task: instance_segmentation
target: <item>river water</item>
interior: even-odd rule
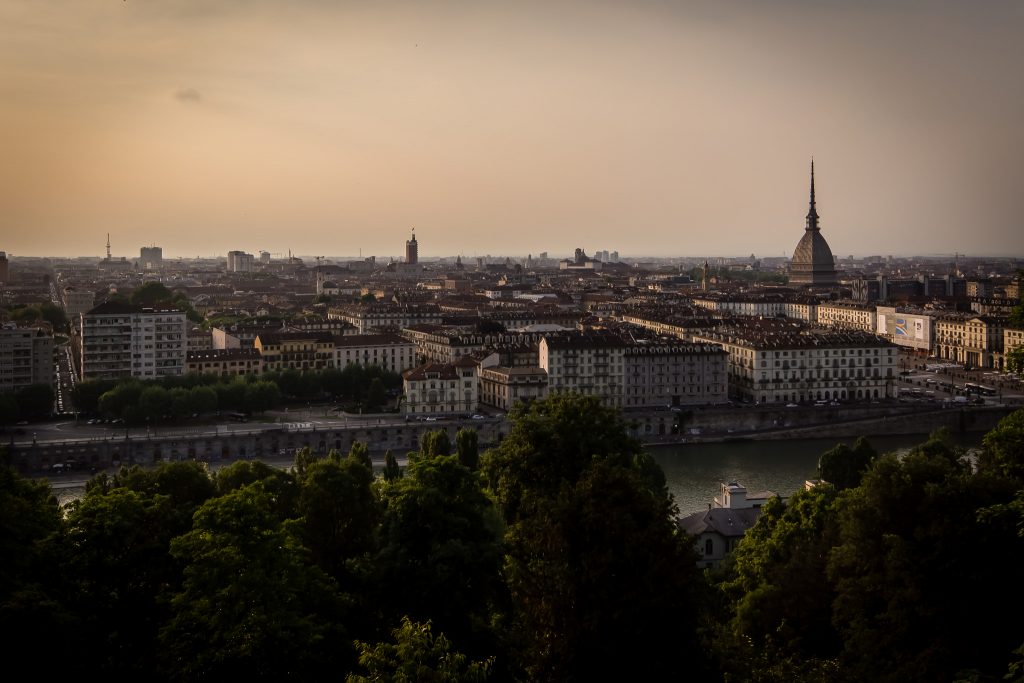
[[[667,485],[682,515],[704,510],[719,493],[721,482],[736,481],[752,493],[768,490],[786,498],[804,487],[805,480],[816,478],[817,461],[821,454],[842,442],[851,446],[855,439],[824,439],[743,441],[719,443],[701,443],[651,447],[649,451],[665,472]],[[878,453],[901,452],[927,440],[928,434],[867,437]],[[973,447],[980,444],[983,432],[954,435],[957,443],[965,447]]]
[[[825,439],[741,441],[720,443],[697,443],[650,447],[649,451],[665,472],[667,485],[677,504],[681,515],[704,510],[719,492],[721,482],[737,481],[751,493],[770,490],[786,498],[803,487],[805,481],[816,477],[817,461],[821,454],[842,442],[852,445],[854,439]],[[870,437],[869,441],[878,452],[904,451],[927,440],[928,434]],[[84,495],[82,486],[55,487],[55,493],[62,504]],[[980,445],[983,432],[956,434],[957,443],[965,447]],[[282,465],[276,461],[269,464]]]

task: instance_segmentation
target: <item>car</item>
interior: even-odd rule
[[[436,422],[438,418],[434,417],[429,417],[429,416],[424,418],[425,421]]]
[[[786,406],[788,408],[795,408],[799,407],[797,404],[793,403],[787,403]]]
[[[16,424],[20,426],[24,426],[29,424],[27,420],[21,420],[16,423]]]
[[[475,414],[471,416],[471,419],[477,420],[481,420],[485,419],[485,415]]]

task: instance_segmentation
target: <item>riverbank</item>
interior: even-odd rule
[[[738,419],[725,427],[719,416],[712,420],[702,420],[698,413],[679,433],[657,434],[641,440],[648,446],[671,446],[688,443],[714,443],[762,440],[789,440],[831,438],[855,438],[862,435],[879,435],[894,436],[927,433],[944,428],[955,434],[968,432],[983,433],[995,428],[999,421],[1021,407],[996,405],[947,407],[943,404],[933,405],[921,404],[909,409],[888,406],[871,409],[798,408],[791,413],[771,411],[752,419],[748,414],[746,420]],[[751,422],[760,425],[751,428]]]

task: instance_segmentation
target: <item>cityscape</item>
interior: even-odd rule
[[[16,661],[46,661],[62,675],[164,681],[259,679],[526,683],[612,680],[782,683],[1024,680],[1024,629],[978,610],[1024,608],[1017,575],[1024,558],[1024,209],[1019,186],[1024,15],[1018,3],[812,4],[782,0],[471,3],[177,0],[125,3],[0,3],[0,142],[0,628]]]

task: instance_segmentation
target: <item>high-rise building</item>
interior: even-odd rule
[[[411,239],[406,241],[406,255],[405,262],[408,264],[418,264],[418,244],[413,228]]]
[[[809,211],[806,217],[805,232],[795,248],[789,270],[789,283],[801,285],[836,285],[836,276],[834,258],[829,245],[821,234],[818,224],[819,217],[816,211],[815,199],[814,166],[812,159]]]
[[[158,269],[162,264],[162,248],[156,246],[140,247],[140,264],[142,268],[147,270]]]
[[[42,330],[33,328],[19,328],[11,322],[0,328],[0,392],[9,392],[18,390],[34,384],[53,385],[54,368],[53,351],[53,335]]]
[[[229,251],[227,255],[227,272],[252,272],[254,269],[255,260],[253,255],[245,252],[244,251]]]
[[[81,380],[131,377],[152,378],[170,375],[181,375],[185,373],[187,346],[187,323],[184,312],[176,309],[155,309],[114,302],[105,302],[80,316],[78,336]]]
[[[8,258],[5,252],[0,251],[0,282],[6,283],[9,282],[9,263]]]

